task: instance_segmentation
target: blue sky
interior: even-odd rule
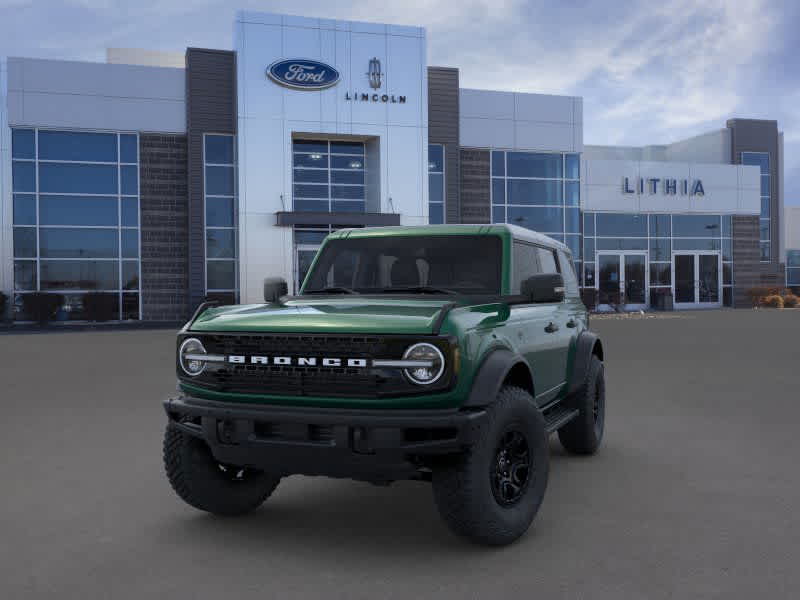
[[[670,0],[631,2],[480,0],[398,0],[382,2],[326,0],[291,1],[139,0],[135,3],[109,0],[76,0],[72,2],[0,0],[0,55],[92,60],[104,60],[105,47],[130,47],[182,51],[186,46],[231,48],[233,15],[238,8],[325,17],[421,25],[427,27],[429,64],[460,67],[463,87],[579,95],[584,97],[585,143],[636,145],[666,143],[723,126],[730,116],[777,119],[785,135],[785,184],[787,204],[800,204],[800,63],[796,58],[800,45],[795,25],[800,17],[800,3],[780,0]]]

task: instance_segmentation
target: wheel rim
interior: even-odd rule
[[[509,428],[501,437],[490,470],[490,477],[493,494],[499,505],[506,507],[516,504],[523,496],[528,486],[533,468],[531,462],[529,445],[525,436],[518,429]]]

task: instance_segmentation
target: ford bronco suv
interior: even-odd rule
[[[455,225],[348,229],[329,234],[314,260],[297,296],[288,296],[285,280],[266,279],[263,305],[202,306],[178,334],[176,364],[180,395],[163,402],[168,418],[163,450],[167,476],[177,494],[192,507],[220,515],[240,515],[257,509],[274,490],[282,477],[297,474],[351,478],[381,484],[406,479],[431,481],[436,504],[445,522],[455,532],[480,543],[498,545],[512,542],[527,530],[542,501],[549,476],[548,437],[555,432],[568,452],[591,455],[599,448],[604,428],[603,346],[588,328],[588,314],[580,299],[570,251],[565,245],[529,230],[509,225]]]

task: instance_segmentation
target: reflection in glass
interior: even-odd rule
[[[43,193],[111,194],[116,195],[118,191],[117,184],[117,165],[55,163],[39,163],[39,191]]]
[[[115,258],[119,257],[118,246],[118,229],[50,228],[41,228],[39,234],[40,256],[50,258]]]
[[[216,289],[226,290],[227,289],[235,289],[236,285],[235,268],[235,261],[231,260],[213,260],[207,262],[207,289],[211,290]]]
[[[507,163],[508,177],[560,178],[563,174],[561,154],[532,153],[528,152],[507,152]]]
[[[520,205],[563,205],[562,192],[561,182],[534,180],[522,180],[508,179],[508,203]]]
[[[39,130],[38,153],[39,160],[50,160],[100,162],[117,162],[117,135],[109,133],[77,132],[71,131],[57,131]]]
[[[55,261],[41,260],[41,290],[52,290],[72,289],[81,290],[104,290],[113,291],[119,289],[119,282],[118,261],[99,261],[78,260],[64,261]]]
[[[118,222],[117,215],[118,201],[116,196],[74,196],[41,194],[40,199],[40,225],[73,225],[96,226],[117,226]]]

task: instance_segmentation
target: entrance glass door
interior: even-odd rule
[[[721,306],[721,279],[720,254],[715,252],[688,252],[673,254],[673,287],[675,308],[712,308]]]
[[[647,259],[646,254],[641,252],[605,253],[597,253],[598,267],[597,285],[599,310],[614,310],[618,308],[625,310],[637,310],[644,309],[647,305]]]

